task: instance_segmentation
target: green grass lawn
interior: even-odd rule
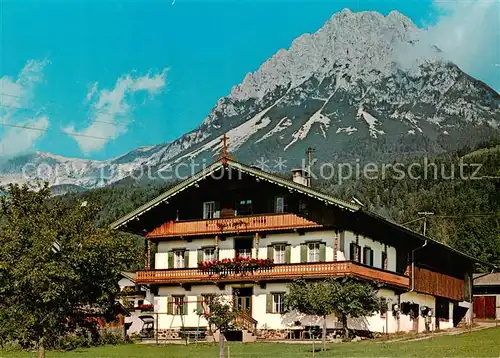
[[[423,357],[427,358],[436,357],[500,357],[500,327],[452,336],[442,336],[420,341],[387,343],[369,342],[334,344],[329,344],[327,352],[316,352],[314,357]],[[212,357],[218,357],[218,348],[217,344],[163,345],[153,345],[130,344],[117,346],[107,346],[76,350],[67,352],[47,351],[47,357],[89,358],[110,357],[130,358],[169,357],[187,357],[191,358]],[[229,348],[230,357],[287,357],[312,357],[312,345],[276,343],[252,343],[248,344],[230,343]],[[9,352],[0,350],[0,358],[29,357],[36,357],[35,352]],[[318,343],[315,348],[319,348]]]

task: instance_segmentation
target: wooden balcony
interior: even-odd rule
[[[272,214],[244,216],[239,216],[228,218],[212,219],[192,221],[170,221],[155,229],[146,235],[147,238],[165,238],[201,235],[215,235],[225,233],[241,233],[250,232],[273,231],[322,227],[318,223],[305,219],[294,214],[289,213],[287,214]]]
[[[296,264],[278,264],[274,266],[269,270],[227,275],[222,277],[216,274],[212,275],[200,271],[196,268],[161,270],[138,271],[136,278],[137,284],[180,284],[201,283],[214,282],[212,283],[237,282],[251,282],[266,281],[289,280],[301,278],[321,278],[347,276],[351,276],[380,282],[392,286],[407,288],[409,287],[409,277],[386,271],[362,265],[349,261],[339,261],[335,262],[304,263]]]

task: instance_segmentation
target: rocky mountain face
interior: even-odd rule
[[[446,56],[436,46],[423,51],[418,45],[423,32],[401,13],[393,12],[386,16],[373,12],[353,13],[347,9],[336,14],[315,34],[304,34],[295,40],[288,50],[280,50],[253,73],[249,73],[226,97],[220,99],[197,129],[170,143],[147,148],[139,148],[118,158],[103,162],[72,160],[41,153],[14,159],[0,167],[0,180],[4,181],[10,177],[18,181],[20,164],[29,162],[48,163],[72,161],[80,171],[64,176],[55,176],[51,184],[72,184],[88,188],[103,186],[120,180],[148,166],[150,171],[160,175],[179,163],[194,160],[200,165],[209,164],[221,149],[220,136],[226,132],[229,138],[229,149],[239,160],[249,163],[265,160],[286,160],[288,168],[299,165],[308,146],[315,148],[315,157],[322,161],[337,162],[354,160],[369,161],[393,160],[407,156],[439,153],[474,145],[500,135],[500,95],[485,84],[469,76],[454,64],[446,60]],[[95,174],[104,171],[107,175],[104,180]]]

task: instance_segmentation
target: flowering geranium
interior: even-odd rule
[[[235,273],[259,271],[269,269],[273,266],[273,259],[256,259],[254,258],[238,256],[232,259],[228,258],[220,259],[222,260],[206,261],[200,262],[198,265],[199,270],[206,273],[213,274],[218,274],[225,275],[231,273]]]
[[[142,311],[153,311],[154,309],[154,308],[153,304],[141,304],[136,306],[135,305],[135,309],[140,309]]]

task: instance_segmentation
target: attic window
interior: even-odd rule
[[[204,202],[203,205],[203,218],[206,219],[212,219],[214,218],[215,210],[215,202],[213,201],[209,201],[211,202]]]
[[[275,212],[278,213],[284,213],[285,211],[285,198],[282,196],[277,196],[275,200]]]

